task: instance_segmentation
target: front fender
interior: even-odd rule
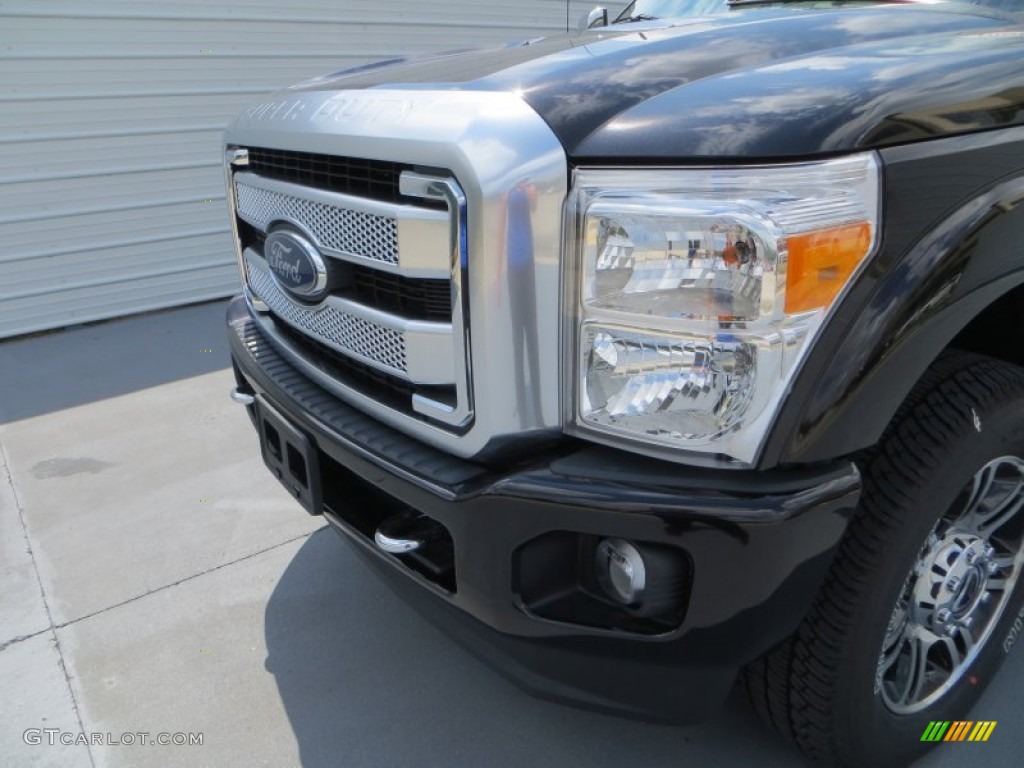
[[[777,419],[762,456],[762,466],[821,461],[846,455],[874,444],[920,376],[957,334],[994,301],[1024,283],[1024,127],[891,148],[880,153],[885,171],[882,235],[879,251],[834,312],[801,371]],[[1009,342],[1019,346],[1019,329],[1005,329]]]

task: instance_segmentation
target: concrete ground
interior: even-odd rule
[[[644,725],[546,703],[523,694],[460,649],[388,592],[321,520],[307,517],[261,466],[255,434],[242,410],[226,398],[232,383],[222,321],[223,303],[214,303],[0,344],[0,762],[7,766],[483,766],[804,766],[796,751],[762,727],[737,697],[707,724],[689,729]],[[971,716],[999,721],[990,743],[938,745],[920,766],[1019,766],[1024,712],[1016,692],[1024,675],[1024,650],[1016,651]],[[202,734],[202,745],[150,745],[161,734]],[[81,734],[138,744],[60,744]]]

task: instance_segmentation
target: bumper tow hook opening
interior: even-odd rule
[[[244,391],[239,387],[235,387],[230,393],[231,400],[245,406],[251,406],[255,401],[254,393]]]
[[[374,542],[379,549],[385,552],[393,554],[407,554],[419,550],[438,535],[438,523],[423,515],[403,513],[389,518],[380,523],[374,534]]]

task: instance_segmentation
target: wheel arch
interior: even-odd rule
[[[903,148],[886,159],[886,201],[882,220],[887,222],[878,254],[835,312],[789,394],[762,455],[761,466],[822,461],[854,453],[876,443],[901,404],[930,366],[947,347],[976,352],[1024,366],[1024,345],[1018,339],[1024,328],[1024,131],[1013,130],[1012,152],[998,142],[976,147],[970,136],[939,170],[935,148]],[[943,176],[962,174],[961,189]],[[920,193],[928,185],[937,185],[936,192]],[[986,173],[994,180],[979,186]],[[919,192],[917,211],[912,196]]]
[[[948,345],[951,348],[978,353],[1024,367],[1024,340],[1012,337],[1013,330],[1024,331],[1024,284],[1020,284],[994,301],[966,325]]]

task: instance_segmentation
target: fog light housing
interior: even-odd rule
[[[687,550],[675,545],[569,531],[550,531],[526,542],[513,553],[513,590],[517,601],[529,615],[566,624],[649,636],[667,634],[678,628],[685,617],[693,575],[693,562]]]
[[[630,543],[621,539],[603,539],[597,546],[595,561],[598,582],[602,588],[611,598],[624,605],[635,605],[640,601],[646,586],[646,567],[641,553]]]
[[[681,612],[685,603],[690,581],[689,561],[683,552],[672,547],[624,540],[620,538],[604,538],[597,543],[594,559],[596,581],[601,590],[614,602],[625,607],[632,616],[665,619]]]

